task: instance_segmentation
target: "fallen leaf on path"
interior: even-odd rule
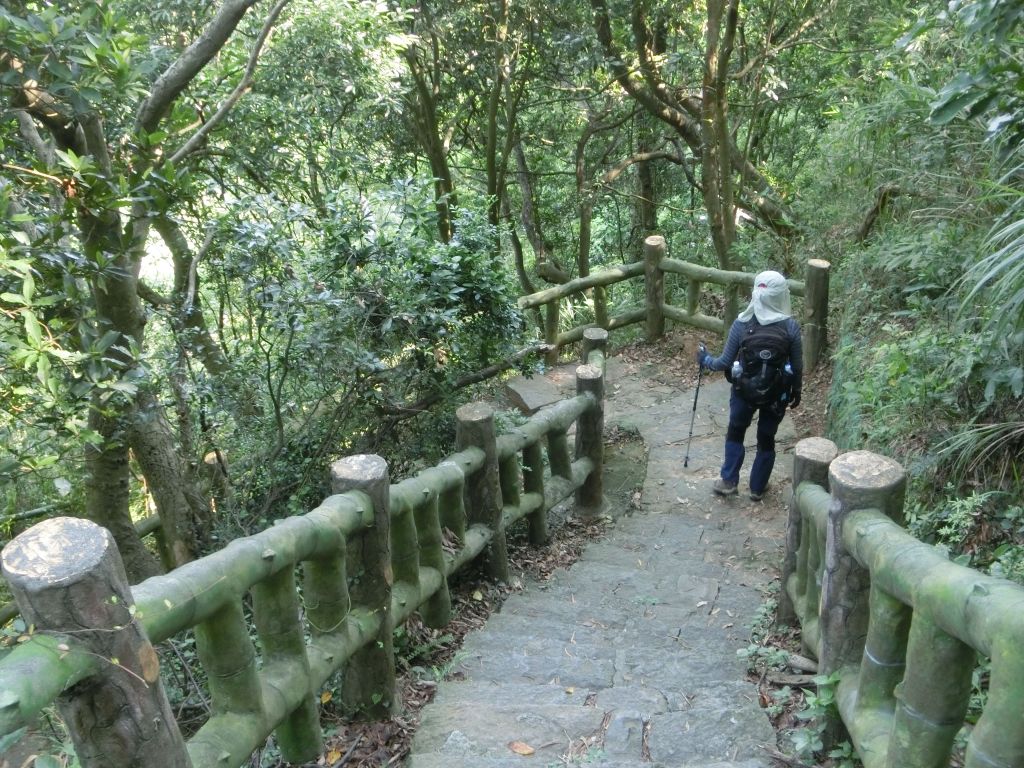
[[[509,749],[515,753],[520,755],[527,756],[534,754],[535,751],[533,747],[521,741],[513,741],[508,744]]]

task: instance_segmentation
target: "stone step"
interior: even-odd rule
[[[431,706],[425,709],[412,746],[413,753],[443,753],[453,757],[503,758],[514,757],[507,744],[516,741],[530,745],[535,751],[530,762],[554,761],[570,749],[573,742],[587,740],[601,734],[605,714],[594,707],[578,705],[535,705],[531,703],[493,702],[489,705],[478,702],[464,703],[449,700],[444,707]]]
[[[648,605],[639,610],[631,610],[629,614],[610,616],[603,621],[594,614],[586,614],[574,620],[541,609],[536,612],[496,614],[489,619],[485,628],[468,636],[465,644],[479,654],[486,653],[491,642],[504,647],[516,642],[531,643],[533,638],[541,638],[572,652],[572,646],[581,646],[583,654],[590,655],[588,648],[595,646],[617,649],[643,645],[664,655],[696,653],[711,647],[735,653],[749,644],[749,629],[741,623],[740,616],[719,610],[718,614],[695,617],[688,610],[681,615],[668,606]],[[491,641],[485,637],[492,634],[504,635],[504,639]]]
[[[633,760],[625,761],[618,757],[603,756],[597,750],[576,761],[561,760],[546,763],[533,761],[531,756],[525,757],[516,755],[506,758],[484,758],[476,757],[464,758],[438,753],[423,753],[410,755],[406,763],[406,768],[562,768],[575,765],[587,768],[771,768],[771,762],[766,759],[750,759],[732,762],[690,762],[683,764],[670,764],[641,760]]]
[[[606,708],[585,704],[528,704],[506,700],[488,702],[447,697],[437,705],[426,709],[412,749],[415,753],[436,752],[458,757],[506,758],[510,741],[529,744],[539,759],[556,759],[565,754],[584,748],[624,760],[642,760],[645,747],[654,761],[675,764],[713,760],[724,761],[759,757],[765,744],[774,744],[774,732],[765,716],[758,710],[752,687],[734,684],[710,686],[678,701],[687,708],[666,712],[653,712],[625,707]]]

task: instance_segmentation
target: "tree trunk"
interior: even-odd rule
[[[617,82],[649,113],[673,129],[699,158],[709,149],[705,144],[705,131],[702,122],[704,111],[702,99],[694,96],[678,96],[687,89],[671,87],[660,79],[657,64],[651,57],[643,16],[644,4],[634,2],[632,23],[637,51],[641,61],[640,74],[626,65],[626,59],[614,43],[606,0],[591,0],[596,31],[605,53],[606,62]],[[771,184],[749,161],[726,133],[728,150],[724,151],[719,147],[720,157],[731,163],[733,172],[741,174],[752,191],[743,203],[773,231],[786,238],[797,233],[791,213],[784,205],[770,197]],[[717,58],[715,68],[720,74],[724,85],[728,52],[724,47],[711,52]],[[717,7],[719,21],[724,0],[713,0],[714,7],[709,7],[709,22]],[[735,14],[735,3],[731,3],[732,10],[727,18],[727,35],[731,17]],[[720,61],[723,52],[727,54],[725,62]],[[724,86],[718,89],[724,94]]]
[[[707,7],[708,16],[701,104],[701,125],[704,150],[702,155],[703,191],[713,241],[720,267],[724,270],[732,270],[734,266],[730,252],[735,235],[735,217],[733,169],[727,111],[727,73],[736,27],[738,0],[709,0]]]
[[[194,478],[185,470],[173,433],[160,404],[150,392],[144,390],[137,398],[138,406],[135,410],[128,433],[130,445],[156,503],[167,548],[173,558],[173,563],[167,564],[170,569],[194,559],[198,550],[198,533],[209,528],[210,520],[209,509],[195,489]]]
[[[457,203],[452,175],[447,160],[447,151],[438,119],[436,102],[438,86],[423,70],[421,62],[412,47],[405,51],[405,58],[413,78],[414,92],[407,97],[411,104],[411,121],[413,132],[428,160],[434,181],[435,197],[435,209],[437,213],[439,238],[442,242],[449,243],[454,231],[452,212]]]
[[[656,197],[654,169],[651,160],[645,159],[637,162],[637,190],[638,198],[636,202],[637,228],[639,236],[635,238],[637,245],[637,259],[642,258],[642,244],[647,237],[658,232],[657,215],[658,202]],[[646,156],[652,151],[655,138],[651,118],[642,112],[638,117],[638,130],[640,134],[637,150],[638,156]]]
[[[134,584],[162,572],[160,564],[139,538],[128,513],[130,479],[128,453],[123,414],[106,415],[98,397],[94,397],[89,416],[89,427],[104,439],[100,445],[86,447],[85,462],[87,471],[86,488],[86,518],[112,532],[123,560],[129,581]]]

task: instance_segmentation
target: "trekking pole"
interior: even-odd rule
[[[703,365],[699,365],[698,370],[698,376],[692,410],[691,421],[687,443],[686,454],[684,460],[684,468],[688,468],[690,445],[692,438],[697,405],[703,369]]]

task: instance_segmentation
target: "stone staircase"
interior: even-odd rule
[[[607,421],[638,429],[648,448],[648,470],[639,511],[609,510],[617,517],[606,539],[591,543],[574,566],[509,598],[483,628],[467,637],[451,678],[440,685],[435,701],[425,708],[407,768],[490,768],[578,766],[629,768],[768,768],[773,764],[764,749],[775,747],[775,732],[759,704],[756,686],[746,679],[746,663],[736,652],[749,644],[749,626],[762,603],[762,591],[780,562],[785,512],[782,504],[790,460],[781,454],[767,503],[758,505],[741,496],[722,500],[710,495],[710,484],[717,475],[728,395],[724,382],[704,383],[687,470],[682,463],[694,392],[657,384],[613,358],[609,364]]]

